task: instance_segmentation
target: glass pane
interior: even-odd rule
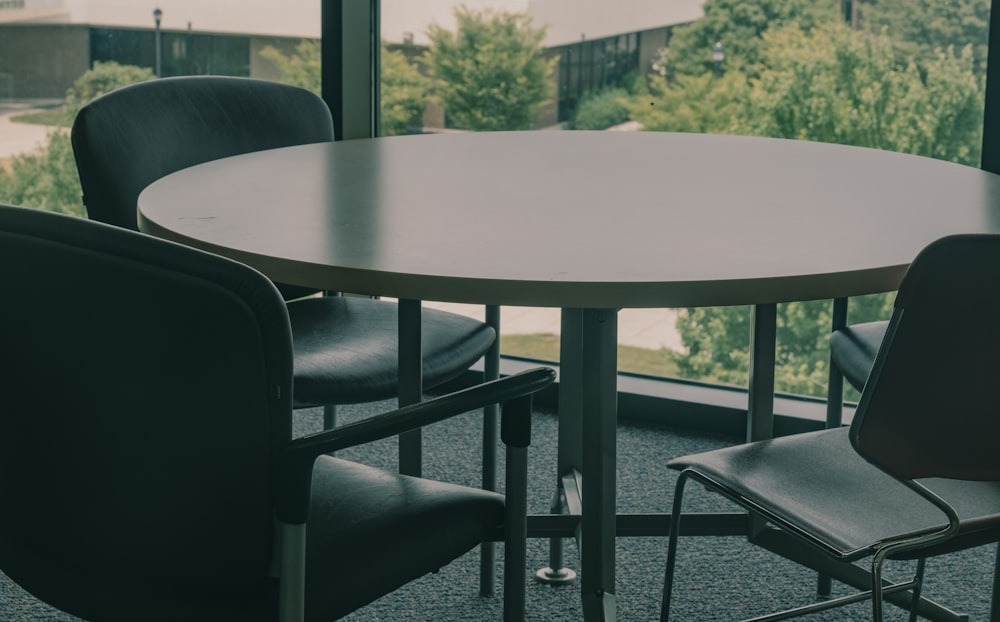
[[[476,2],[383,0],[381,29],[388,48],[404,50],[414,72],[423,76],[426,92],[406,127],[406,132],[471,131],[489,129],[561,129],[673,131],[756,135],[850,144],[922,155],[979,166],[990,0],[830,0],[826,2],[702,0],[655,3],[565,0],[483,1]],[[742,385],[747,383],[749,307],[723,309],[625,310],[620,315],[620,367],[624,370]],[[468,72],[451,71],[472,48],[449,44],[462,29],[481,28],[504,13],[518,15],[520,33],[543,32],[537,39],[548,85],[544,99],[531,103],[528,98],[492,101],[491,119],[476,119],[468,111],[484,105]],[[777,390],[817,396],[826,394],[831,303],[821,302],[779,304]],[[553,325],[540,319],[537,328],[505,320],[504,352],[527,355],[554,351]],[[892,294],[851,301],[850,322],[888,316]],[[511,63],[500,62],[485,75],[499,76]],[[529,108],[528,123],[513,108]],[[383,98],[389,97],[390,84],[383,83]]]
[[[67,132],[77,109],[92,98],[116,87],[161,75],[214,74],[254,77],[298,83],[318,90],[320,2],[312,0],[256,4],[234,10],[234,3],[215,0],[188,0],[168,3],[162,11],[154,5],[118,0],[71,1],[67,0],[28,1],[0,3],[0,201],[84,216],[80,190]]]
[[[641,73],[642,53],[649,59],[666,40],[667,26],[696,18],[702,0],[688,0],[640,10],[625,3],[509,0],[413,2],[402,0],[383,0],[381,6],[383,47],[382,78],[382,134],[511,129],[567,129],[580,99],[593,92],[621,88]],[[446,41],[462,32],[501,33],[500,23],[513,23],[521,34],[519,51],[534,70],[525,74],[538,88],[513,95],[501,105],[486,101],[477,93],[503,77],[511,63],[499,57],[478,85],[468,79],[469,72],[455,71],[471,48],[445,55]],[[621,347],[620,366],[624,370],[667,376],[676,375],[675,350],[683,348],[674,325],[676,311],[656,309],[652,310],[624,310],[620,316]],[[557,361],[560,311],[556,309],[505,308],[502,313],[502,349],[505,354]],[[442,305],[430,302],[426,304],[483,317],[477,307]],[[491,115],[475,114],[491,107]]]

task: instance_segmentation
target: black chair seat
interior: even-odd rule
[[[379,300],[339,296],[307,299],[289,302],[288,309],[292,327],[295,362],[294,404],[296,408],[334,404],[360,403],[392,398],[398,396],[398,305]],[[495,339],[495,329],[479,321],[443,311],[422,309],[423,382],[425,387],[430,388],[457,377],[484,355]]]
[[[833,332],[830,339],[831,356],[834,364],[841,372],[846,380],[857,390],[862,390],[870,374],[875,357],[882,342],[888,326],[888,321],[876,321],[846,326]]]
[[[848,427],[789,436],[682,457],[671,461],[667,466],[677,470],[691,468],[762,512],[769,519],[801,536],[835,557],[852,560],[870,554],[873,548],[889,537],[929,532],[943,528],[947,523],[941,511],[891,476],[864,460],[850,445]],[[936,479],[920,480],[952,503],[962,519],[973,518],[978,520],[963,523],[961,533],[947,543],[947,550],[958,550],[983,543],[976,537],[982,529],[994,529],[986,541],[995,540],[995,530],[1000,528],[1000,482]],[[917,556],[928,556],[929,551],[923,548]]]
[[[871,555],[870,591],[832,598],[821,580],[823,601],[753,619],[780,620],[871,598],[873,622],[882,622],[884,595],[907,590],[911,621],[925,602],[921,596],[926,558],[1000,540],[1000,455],[995,448],[1000,428],[995,380],[1000,373],[1000,325],[995,321],[1000,305],[996,267],[1000,265],[1000,235],[958,235],[940,239],[923,249],[909,267],[898,291],[891,321],[860,324],[839,330],[834,337],[834,362],[862,393],[851,425],[742,445],[675,459],[668,466],[681,471],[675,487],[661,620],[669,619],[679,532],[683,529],[682,507],[684,486],[691,478],[739,503],[781,531],[825,554],[814,559],[817,568],[836,569],[840,563]],[[884,559],[918,559],[913,580],[889,584],[882,579]],[[1000,622],[1000,571],[995,572],[992,619]],[[754,524],[750,540],[768,546],[772,532],[757,530]]]
[[[217,76],[183,76],[148,81],[115,90],[88,103],[78,113],[72,128],[72,145],[89,218],[136,231],[136,205],[139,194],[149,184],[180,169],[216,159],[268,149],[335,140],[331,111],[319,96],[303,88],[262,80]],[[275,283],[288,305],[294,341],[295,366],[294,401],[296,407],[326,406],[330,415],[326,423],[332,425],[334,405],[375,401],[398,396],[398,344],[397,305],[389,301],[352,298],[314,299],[317,290],[283,283]],[[496,334],[488,325],[455,314],[426,310],[423,323],[423,386],[429,389],[458,375],[486,353]]]
[[[322,457],[315,464],[313,478],[313,500],[307,544],[307,584],[306,618],[325,622],[342,616],[388,593],[392,588],[439,569],[484,541],[496,539],[504,522],[504,497],[498,494],[451,484],[393,474],[336,458]],[[336,590],[322,589],[327,585],[337,586]],[[378,582],[370,580],[374,576],[381,577]]]
[[[434,572],[486,540],[496,539],[504,520],[504,497],[499,494],[452,484],[399,475],[344,460],[322,456],[315,463],[306,556],[306,621],[331,622],[430,572]],[[75,567],[67,559],[42,557],[33,542],[9,538],[0,544],[0,559],[21,559],[7,569],[13,578],[38,597],[62,609],[84,616],[92,610],[95,619],[110,620],[116,609],[122,621],[134,620],[136,611],[142,611],[142,620],[206,622],[240,619],[244,622],[273,622],[277,609],[277,581],[264,580],[257,588],[226,587],[224,575],[210,591],[186,585],[184,576],[176,576],[176,584],[164,590],[166,581],[150,584],[150,578],[139,573],[95,574],[87,563]],[[94,603],[94,594],[104,594],[115,607]],[[47,592],[54,583],[58,588]]]
[[[527,448],[530,443],[531,395],[555,380],[551,369],[523,372],[317,433],[293,439],[293,342],[287,304],[265,276],[237,262],[109,225],[38,210],[0,205],[0,284],[14,295],[0,307],[0,343],[12,365],[0,377],[0,542],[0,569],[34,596],[66,612],[91,622],[284,622],[333,620],[447,563],[485,541],[504,540],[504,620],[524,620],[527,486]],[[329,453],[408,432],[500,403],[501,439],[506,448],[505,495],[392,473],[330,457]],[[54,292],[72,303],[71,313],[52,303]],[[355,304],[318,300],[318,309]]]

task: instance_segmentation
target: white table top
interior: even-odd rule
[[[140,226],[144,231],[223,254],[254,266],[276,281],[402,298],[511,305],[592,308],[704,306],[763,303],[857,295],[895,289],[909,261],[930,241],[953,232],[1000,232],[1000,175],[931,159],[845,146],[761,138],[687,134],[549,131],[415,136],[347,141],[287,148],[233,157],[192,167],[155,182],[139,197]]]

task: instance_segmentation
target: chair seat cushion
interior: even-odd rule
[[[863,389],[872,368],[875,357],[886,333],[888,322],[884,321],[870,322],[850,325],[833,332],[830,342],[832,360],[848,382],[859,391]]]
[[[505,498],[499,494],[463,486],[394,474],[345,460],[323,456],[315,462],[313,481],[313,500],[307,533],[306,620],[331,622],[417,578],[442,567],[484,541],[501,539]],[[93,573],[87,563],[77,565],[66,559],[52,559],[13,533],[0,538],[0,560],[5,561],[12,578],[44,601],[86,619],[131,622],[141,610],[141,619],[153,622],[272,622],[277,618],[277,581],[261,577],[260,585],[236,587],[191,585],[183,575],[174,582],[156,581],[123,567],[120,574]],[[198,521],[197,508],[190,508],[190,520]]]
[[[296,408],[329,404],[352,404],[392,398],[398,396],[398,304],[375,299],[337,296],[305,299],[287,303],[293,336],[294,364],[294,399]],[[496,338],[493,328],[479,321],[452,313],[431,309],[422,309],[423,384],[425,388],[430,388],[457,377],[484,354]]]
[[[789,436],[682,457],[667,463],[673,469],[691,468],[760,510],[778,526],[788,523],[800,526],[806,539],[834,556],[851,559],[868,554],[874,545],[891,535],[923,532],[943,527],[947,522],[943,513],[910,489],[864,460],[850,446],[847,427]],[[952,504],[961,518],[981,517],[966,526],[964,531],[947,543],[940,551],[957,550],[982,543],[985,531],[992,533],[985,540],[995,539],[1000,526],[1000,483],[933,479],[921,481]]]
[[[313,479],[313,499],[307,536],[307,619],[328,622],[364,605],[414,579],[437,570],[482,542],[499,538],[504,518],[504,498],[499,494],[452,484],[394,474],[344,460],[323,456],[316,462]]]

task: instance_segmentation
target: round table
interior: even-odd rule
[[[582,471],[582,592],[586,619],[599,619],[614,595],[616,367],[617,309],[627,307],[675,307],[755,304],[754,369],[773,369],[751,379],[748,438],[769,436],[773,404],[774,304],[779,302],[851,296],[894,290],[916,252],[936,238],[960,232],[1000,232],[1000,177],[977,169],[925,158],[854,147],[773,139],[692,134],[546,131],[394,137],[300,146],[233,157],[192,167],[155,182],[138,198],[141,230],[237,259],[282,282],[404,299],[564,308],[560,404],[560,474]]]

